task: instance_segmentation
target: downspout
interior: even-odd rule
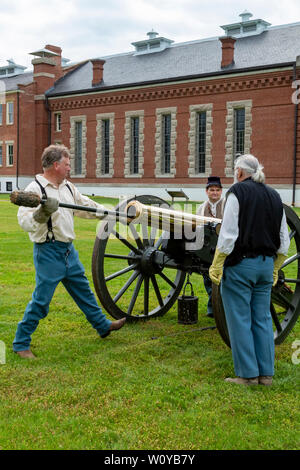
[[[292,206],[295,206],[296,185],[296,181],[297,159],[297,138],[298,116],[298,98],[297,94],[298,88],[298,83],[296,86],[296,97],[294,109],[294,146],[293,167],[293,183],[292,202]],[[296,82],[297,78],[297,58],[293,66],[293,82]]]
[[[20,189],[19,186],[19,160],[20,140],[20,100],[19,98],[20,94],[21,93],[17,92],[17,152],[16,171],[16,186],[18,190]]]

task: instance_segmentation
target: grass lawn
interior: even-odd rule
[[[299,422],[299,365],[292,364],[293,342],[300,339],[300,321],[282,345],[276,347],[276,373],[273,387],[243,387],[224,383],[224,377],[234,375],[230,349],[222,342],[217,330],[200,331],[201,327],[214,325],[214,321],[205,317],[207,299],[201,278],[194,274],[191,281],[199,298],[199,321],[197,325],[184,326],[177,323],[177,302],[165,316],[145,322],[125,325],[123,329],[101,340],[61,285],[57,288],[47,318],[41,321],[32,341],[32,350],[37,356],[37,360],[23,360],[12,352],[12,343],[17,325],[31,296],[35,284],[31,241],[18,225],[16,215],[18,209],[9,202],[8,196],[2,195],[0,199],[0,339],[6,346],[6,364],[0,364],[0,450],[31,449],[44,449],[165,450],[169,449],[194,450],[272,449],[285,450],[298,449],[300,441]],[[77,219],[75,244],[92,285],[91,258],[96,232],[97,221]],[[113,207],[118,201],[96,198],[100,202]]]

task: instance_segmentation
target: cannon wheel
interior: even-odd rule
[[[279,272],[279,279],[277,285],[272,288],[271,301],[271,313],[273,321],[274,331],[274,340],[277,345],[282,343],[289,334],[298,319],[300,312],[300,220],[294,210],[288,206],[284,205],[291,243],[290,246],[288,259],[284,262]],[[230,341],[219,287],[214,284],[212,294],[213,310],[217,328],[224,342],[230,347]]]
[[[121,221],[103,221],[98,231],[94,247],[92,261],[92,275],[95,289],[101,303],[113,318],[118,319],[125,317],[129,320],[143,320],[164,315],[176,301],[181,290],[185,279],[185,273],[178,269],[166,268],[162,265],[153,264],[153,253],[161,248],[163,237],[163,232],[157,229],[148,227],[141,224],[127,224]],[[144,204],[169,207],[167,202],[157,197],[145,195],[122,201],[114,210],[124,212],[126,204],[131,200],[136,200]]]

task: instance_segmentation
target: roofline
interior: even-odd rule
[[[292,67],[296,62],[285,62],[287,63],[274,64],[270,64],[266,66],[257,66],[248,68],[224,70],[218,71],[211,73],[198,74],[174,77],[156,80],[152,80],[140,82],[136,82],[111,86],[96,87],[84,89],[80,89],[67,92],[60,92],[52,94],[50,89],[44,93],[49,99],[64,96],[76,95],[81,94],[98,93],[104,91],[117,90],[127,88],[133,88],[153,85],[158,84],[170,83],[184,81],[214,77],[235,74],[254,72],[264,70],[275,69],[288,67]]]

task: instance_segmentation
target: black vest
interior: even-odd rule
[[[230,188],[226,196],[232,193],[237,197],[239,204],[239,221],[238,219],[239,234],[232,253],[226,259],[226,266],[231,266],[236,264],[241,261],[243,257],[256,257],[260,255],[269,256],[274,256],[278,250],[280,243],[280,230],[283,211],[283,207],[281,199],[277,192],[263,183],[256,183],[250,177],[245,180],[235,184]]]

